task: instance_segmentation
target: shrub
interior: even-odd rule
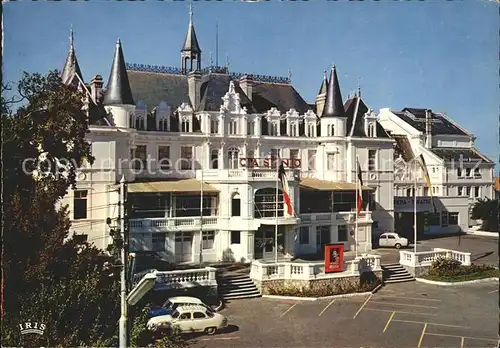
[[[449,277],[471,275],[494,271],[495,268],[491,266],[485,265],[480,265],[474,264],[467,266],[462,265],[459,261],[453,260],[449,258],[439,258],[433,262],[430,269],[429,268],[428,276],[433,277]]]
[[[299,285],[287,283],[272,283],[267,286],[268,292],[270,295],[304,297],[321,297],[352,293],[358,293],[371,291],[382,283],[377,277],[374,280],[357,283],[347,282],[338,282],[333,285],[329,284],[322,286],[315,287],[310,285]]]

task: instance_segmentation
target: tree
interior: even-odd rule
[[[119,315],[119,290],[117,276],[110,277],[103,270],[105,262],[113,260],[86,242],[82,243],[69,235],[70,227],[66,206],[56,206],[70,187],[75,185],[76,170],[86,158],[92,164],[89,144],[84,140],[88,129],[83,101],[85,95],[63,84],[56,70],[45,75],[25,73],[18,86],[18,90],[24,105],[12,112],[13,100],[1,99],[2,125],[2,181],[2,199],[4,220],[2,242],[2,271],[4,286],[2,290],[3,307],[2,344],[10,346],[29,345],[25,336],[21,337],[18,324],[28,321],[44,323],[46,328],[42,342],[51,346],[112,345],[116,334]],[[37,177],[31,174],[37,169],[46,171],[47,175]],[[64,159],[67,165],[63,169],[57,166],[58,160]],[[9,87],[2,85],[2,91]],[[40,163],[44,155],[46,160]]]
[[[500,203],[499,199],[492,200],[488,198],[482,199],[480,198],[474,203],[471,214],[471,219],[482,219],[482,224],[481,229],[485,231],[495,232],[499,232],[499,221]]]

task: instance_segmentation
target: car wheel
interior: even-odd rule
[[[400,249],[401,248],[401,244],[397,243],[396,242],[395,247],[396,249]]]
[[[208,335],[214,335],[216,332],[216,327],[208,327],[210,328],[206,328],[205,331]]]

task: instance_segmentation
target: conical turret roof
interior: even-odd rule
[[[66,61],[61,75],[61,79],[63,83],[69,85],[81,83],[76,76],[77,74],[81,81],[83,81],[83,77],[79,66],[75,52],[74,45],[74,36],[72,28],[70,31],[70,47]]]
[[[116,46],[114,58],[106,90],[103,101],[103,105],[135,105],[132,94],[126,69],[126,67],[123,53],[120,40],[118,40]]]
[[[190,10],[189,14],[190,16],[188,29],[185,41],[182,50],[181,48],[181,52],[201,53],[201,51],[196,35],[192,19],[193,15],[191,3],[190,4]]]
[[[328,86],[328,82],[327,73],[325,69],[324,74],[324,78],[321,85],[320,89],[318,93],[318,95],[326,94],[327,92]]]
[[[321,117],[345,117],[345,113],[338,79],[335,64],[332,68],[330,78],[328,85],[325,104]]]

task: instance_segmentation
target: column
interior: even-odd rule
[[[219,169],[225,169],[225,160],[224,162],[225,156],[225,143],[223,142],[221,142],[218,156],[219,162]]]

